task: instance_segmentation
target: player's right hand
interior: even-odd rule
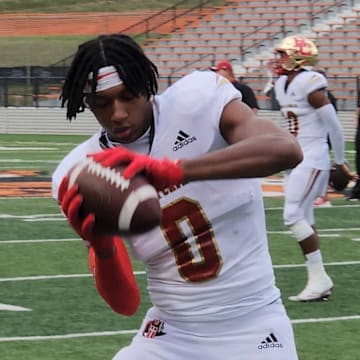
[[[339,167],[344,175],[345,177],[351,181],[356,181],[360,178],[359,177],[356,173],[351,171],[349,164],[346,160],[344,163],[340,165],[341,164],[336,164],[335,166]]]
[[[74,229],[81,238],[82,236],[82,227],[83,221],[80,216],[80,208],[83,201],[82,197],[79,193],[77,184],[75,184],[68,190],[69,178],[70,177],[66,176],[62,180],[59,189],[58,195],[58,199],[62,211],[67,218],[69,222]]]
[[[83,200],[82,196],[78,191],[78,187],[76,183],[68,189],[69,177],[65,176],[62,181],[59,188],[58,198],[60,203],[61,209],[67,218],[69,223],[80,237],[84,240],[87,247],[92,246],[97,254],[101,256],[111,255],[113,249],[113,245],[116,237],[115,236],[99,234],[95,230],[95,217],[93,213],[88,214],[85,218],[81,217],[80,211]]]

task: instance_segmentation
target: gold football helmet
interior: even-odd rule
[[[286,74],[290,72],[298,71],[303,68],[307,66],[311,66],[315,65],[317,61],[318,51],[316,46],[313,41],[303,37],[299,36],[290,36],[283,39],[279,45],[274,50],[276,56],[276,60],[274,62],[274,72],[279,75]]]

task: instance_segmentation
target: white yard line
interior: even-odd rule
[[[45,145],[60,146],[75,146],[79,144],[78,142],[51,142],[39,141],[33,140],[35,141],[14,141],[13,144],[16,144],[23,147],[23,148],[26,152],[26,147],[23,145],[29,145],[27,144],[33,145],[37,145],[41,146]],[[2,145],[4,146],[8,145],[6,144]]]
[[[53,275],[46,275],[30,276],[18,277],[4,278],[0,278],[0,282],[8,282],[27,281],[48,280],[59,279],[78,278],[91,277],[92,275],[93,274],[86,273],[84,274],[73,274]]]
[[[360,207],[360,203],[356,202],[354,204],[354,202],[350,204],[334,205],[330,206],[332,207],[326,207],[320,208],[322,207],[315,208],[315,211],[322,210],[327,210],[343,208],[356,208]],[[282,211],[283,209],[283,207],[281,206],[279,207],[269,207],[265,208],[265,211]]]
[[[83,333],[78,333],[58,335],[40,336],[13,337],[0,337],[0,342],[26,341],[52,340],[59,340],[77,338],[89,337],[106,336],[125,335],[129,335],[137,333],[138,329],[129,329],[131,330],[108,331],[99,332]],[[319,323],[328,322],[360,320],[360,315],[349,315],[351,316],[346,316],[323,318],[295,319],[290,321],[294,324]]]
[[[43,243],[64,242],[68,242],[79,241],[82,239],[78,238],[70,238],[66,239],[42,239],[22,240],[0,240],[0,245],[5,244],[16,244],[35,243]]]
[[[12,147],[0,146],[0,151],[20,151],[22,150],[26,152],[29,151],[42,151],[40,150],[47,151],[59,151],[59,148],[49,147]]]
[[[51,217],[47,218],[28,218],[23,220],[26,222],[47,222],[52,221],[50,222],[66,221],[66,218],[64,217]]]
[[[4,197],[0,197],[0,201],[7,200],[24,200],[24,199],[28,200],[33,199],[31,200],[46,199],[53,199],[52,196],[8,196]],[[28,169],[28,167],[25,167],[25,169]]]
[[[8,304],[4,304],[0,303],[0,311],[7,311],[18,312],[27,311],[31,311],[31,309],[22,307],[20,306],[12,305]]]
[[[83,274],[72,274],[46,275],[30,276],[16,277],[4,278],[0,278],[0,282],[8,282],[27,281],[48,280],[59,279],[76,278],[91,277],[92,275],[88,273]],[[347,266],[360,265],[360,260],[358,261],[352,261],[334,262],[330,262],[323,264],[326,266]],[[305,267],[305,264],[281,264],[277,265],[273,265],[274,270],[275,269],[301,268]],[[147,273],[144,271],[134,271],[134,274],[138,276],[143,276]]]
[[[314,323],[325,322],[345,321],[352,320],[358,320],[360,319],[360,315],[352,315],[348,316],[331,317],[325,318],[318,318],[300,319],[296,319],[290,321],[294,324]]]
[[[331,228],[321,229],[317,229],[318,232],[337,232],[354,231],[359,231],[360,229],[360,227],[356,227],[352,228],[348,227],[350,228]],[[273,234],[288,235],[293,234],[288,230],[282,230],[274,231],[268,230],[267,233],[269,234]]]
[[[22,169],[29,170],[29,165],[11,165],[13,166],[6,165],[2,165],[4,166],[0,166],[0,170],[7,170],[8,173],[9,171],[9,170],[13,169],[18,170]]]
[[[54,164],[58,164],[59,162],[59,160],[37,160],[33,159],[29,160],[21,159],[0,159],[0,163],[31,163],[29,164],[38,163],[43,163]]]
[[[55,218],[61,220],[65,219],[65,217],[60,213],[56,213],[58,214],[42,214],[22,215],[2,214],[0,214],[0,219],[11,219],[24,220],[39,219],[44,220],[42,219]]]
[[[76,338],[87,337],[102,336],[125,335],[131,334],[135,334],[138,330],[134,329],[132,330],[109,331],[100,332],[84,333],[65,334],[63,335],[37,336],[15,337],[0,337],[0,342],[21,341],[27,341],[50,340],[58,340]]]
[[[12,244],[18,243],[20,244],[25,243],[48,242],[64,242],[80,240],[79,238],[74,238],[66,239],[29,239],[19,240],[21,239],[13,240],[0,240],[0,245],[5,244]],[[317,229],[321,236],[326,237],[333,237],[337,238],[340,237],[339,233],[349,231],[360,231],[360,227],[356,227],[352,228],[333,228]],[[41,214],[37,215],[15,216],[15,215],[0,214],[0,219],[3,218],[7,219],[12,218],[20,218],[27,221],[39,220],[38,216],[45,216]],[[267,233],[271,235],[271,234],[284,235],[292,235],[291,231],[285,230],[268,230]],[[46,220],[66,220],[61,214],[53,215],[46,215],[50,217]],[[360,239],[356,237],[352,240],[359,241]]]
[[[360,265],[360,259],[359,261],[355,260],[356,261],[348,261],[336,262],[332,262],[324,263],[325,266],[343,266]],[[273,265],[273,268],[276,269],[296,268],[306,267],[306,266],[305,262],[304,264],[287,264]]]
[[[52,222],[54,220],[62,221],[65,220],[65,217],[59,213],[38,214],[26,215],[17,215],[0,213],[0,218],[10,218],[22,220],[27,221],[47,221],[51,218]],[[347,205],[335,205],[330,208],[325,208],[323,209],[344,208],[356,208],[360,207],[360,204],[349,204]],[[33,197],[3,197],[5,198],[0,198],[0,200],[4,200],[23,199],[37,199]],[[282,211],[284,207],[273,207],[264,209],[267,211]],[[39,198],[48,199],[52,197],[36,197]],[[334,231],[339,229],[329,229],[326,231]],[[338,230],[343,232],[343,229]],[[325,231],[327,230],[323,230],[321,231]]]

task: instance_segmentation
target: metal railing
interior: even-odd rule
[[[265,47],[267,43],[277,38],[280,39],[288,36],[291,31],[287,29],[286,25],[287,21],[286,16],[279,19],[269,20],[267,24],[256,27],[253,31],[239,37],[239,41],[238,54],[234,54],[241,63],[246,59],[246,55],[252,52],[252,50],[257,50]],[[333,0],[332,5],[326,5],[323,9],[316,11],[315,9],[317,4],[321,3],[321,0],[308,0],[309,7],[311,11],[308,14],[308,19],[312,27],[315,21],[324,11],[328,12],[337,7],[345,5],[344,0]],[[271,35],[266,35],[260,40],[254,41],[252,45],[246,46],[244,44],[247,38],[252,36],[272,25],[273,26],[277,24],[279,25],[279,30],[271,32]],[[168,84],[172,84],[172,78],[182,70],[201,62],[205,58],[210,57],[210,55],[202,55],[196,59],[181,66],[171,71],[168,75]],[[354,0],[351,0],[349,5],[354,6]],[[290,0],[286,1],[290,4]],[[250,0],[248,4],[252,4]],[[212,58],[215,59],[215,54]]]
[[[119,32],[130,35],[133,34],[134,39],[144,38],[146,43],[150,38],[154,40],[160,37],[165,36],[173,32],[177,29],[182,19],[188,19],[190,14],[193,21],[201,18],[207,8],[213,5],[219,4],[219,1],[213,0],[182,0],[169,7],[166,8],[130,26],[123,28],[119,28]],[[75,54],[70,54],[70,55],[50,65],[51,66],[67,66]]]
[[[67,65],[74,55],[72,54],[67,57],[48,67],[26,67],[0,68],[0,106],[45,106],[49,105],[59,106],[56,92],[59,88],[67,70]],[[192,13],[194,21],[206,13],[205,8],[219,3],[219,1],[209,0],[183,0],[172,6],[163,10],[152,16],[121,30],[125,33],[134,33],[134,37],[144,37],[146,42],[157,36],[155,32],[165,25],[169,25],[169,34],[178,28],[180,20]],[[239,59],[243,61],[246,55],[254,49],[258,49],[264,46],[264,42],[272,40],[275,36],[282,37],[288,34],[285,18],[271,20],[265,25],[259,26],[252,32],[239,38]],[[173,70],[163,80],[169,85],[179,77],[179,72],[185,69],[192,69],[204,59],[208,59],[213,63],[216,59],[216,50],[211,54],[201,55],[193,61],[185,63]],[[351,109],[356,97],[355,92],[359,93],[359,84],[356,84],[356,77],[350,78],[351,85],[343,91],[339,90],[338,95],[343,98],[343,110]],[[279,29],[269,35],[264,35],[263,39],[255,41],[250,46],[245,46],[246,38],[273,24],[279,24]],[[344,4],[342,0],[336,0],[323,11]],[[310,19],[314,20],[321,11],[310,11]],[[313,10],[319,1],[308,0],[309,6]],[[261,100],[264,96],[259,89],[257,94]],[[337,81],[341,82],[343,78],[337,77]]]
[[[24,76],[22,77],[8,77],[0,76],[0,107],[60,107],[60,102],[59,98],[64,77],[62,76],[51,76],[41,78],[37,76],[31,77]],[[355,76],[353,77],[334,77],[328,76],[329,88],[336,97],[339,111],[353,111],[358,105],[358,96],[360,93],[360,78]],[[251,86],[257,96],[261,109],[266,110],[274,110],[270,97],[264,95],[263,90],[268,79],[263,76],[245,76],[240,79]],[[165,77],[161,77],[159,82],[169,82],[169,78]],[[177,77],[172,80],[177,80]]]

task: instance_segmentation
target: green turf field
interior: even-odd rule
[[[110,360],[117,350],[128,343],[139,325],[142,317],[149,305],[143,266],[139,263],[134,264],[138,281],[142,290],[142,305],[136,316],[130,318],[119,316],[111,311],[97,293],[87,268],[86,249],[60,214],[57,204],[50,198],[28,198],[2,197],[0,201],[0,355],[1,360],[25,359],[30,360]],[[294,326],[300,360],[357,360],[360,319],[359,301],[360,297],[360,203],[350,203],[342,199],[332,199],[333,207],[315,210],[327,270],[335,282],[335,292],[328,302],[299,304],[287,302],[287,297],[303,288],[305,277],[305,270],[299,248],[281,222],[282,198],[266,198],[265,203],[270,247],[278,283],[283,295],[284,302]],[[48,136],[0,135],[0,170],[28,169],[41,171],[42,176],[48,176],[62,157],[84,137],[76,136]],[[354,156],[352,144],[348,144],[347,159],[353,164]],[[4,309],[4,304],[20,307],[25,311],[9,311]]]
[[[5,16],[9,13],[60,13],[95,12],[109,13],[120,12],[128,12],[146,10],[162,11],[170,7],[185,8],[201,5],[201,1],[195,1],[188,0],[184,1],[158,0],[145,1],[141,0],[63,0],[60,5],[52,0],[0,0],[0,14]],[[0,47],[2,50],[2,55],[0,59],[0,67],[29,66],[49,66],[57,63],[75,52],[79,44],[93,37],[93,35],[53,36],[7,36],[0,36]],[[223,0],[213,0],[204,2],[206,7],[222,4]],[[136,39],[139,44],[143,44],[144,36],[136,36]],[[122,31],[123,28],[120,23],[118,31]]]

